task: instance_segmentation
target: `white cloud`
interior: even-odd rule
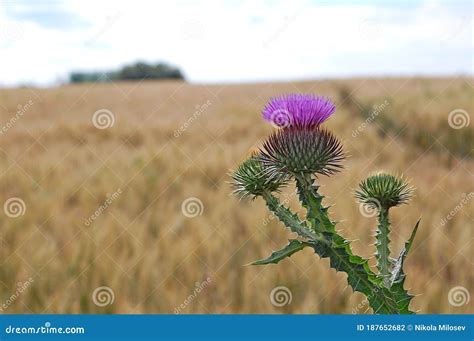
[[[3,3],[0,9],[0,45],[1,51],[0,84],[15,84],[26,82],[49,84],[73,70],[106,70],[140,59],[151,61],[167,61],[180,66],[191,81],[245,81],[359,75],[472,73],[472,7],[469,2],[459,3],[422,3],[418,5],[373,5],[368,2],[358,5],[328,4],[318,5],[308,1],[283,1],[279,2],[257,1],[179,1],[175,2],[115,1],[90,2],[71,0],[61,4],[54,12],[58,26],[44,24],[45,17],[35,18],[38,5],[30,4],[27,18],[12,14],[14,2]],[[56,16],[66,13],[72,27],[66,27],[68,22]]]

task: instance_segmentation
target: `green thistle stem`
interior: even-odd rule
[[[321,240],[318,236],[308,228],[304,222],[301,222],[297,215],[291,212],[290,210],[280,203],[278,199],[268,191],[265,191],[262,195],[266,202],[267,206],[271,212],[275,214],[285,225],[287,227],[293,232],[299,236],[308,240]]]
[[[318,186],[313,185],[313,181],[310,176],[299,176],[296,182],[300,201],[302,202],[303,206],[307,211],[307,218],[310,223],[312,228],[317,232],[335,232],[335,223],[330,220],[328,216],[328,207],[324,207],[322,203],[323,196],[318,193]]]
[[[390,242],[389,234],[390,232],[389,209],[385,207],[381,207],[379,211],[378,218],[378,224],[376,232],[376,251],[377,267],[385,285],[388,289],[390,286],[390,279],[391,271],[390,250],[389,246]]]
[[[337,233],[335,229],[335,223],[331,221],[328,215],[327,208],[322,205],[323,196],[319,194],[311,179],[299,178],[297,183],[300,199],[308,210],[307,221],[301,221],[299,216],[283,205],[274,195],[266,190],[262,195],[270,211],[274,213],[283,224],[313,247],[314,251],[322,258],[329,258],[330,265],[333,269],[347,273],[347,281],[354,291],[362,292],[367,298],[370,306],[376,314],[398,314],[411,313],[405,303],[399,302],[405,298],[404,293],[397,289],[393,293],[370,268],[367,260],[353,254],[350,243]]]

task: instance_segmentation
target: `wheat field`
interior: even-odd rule
[[[342,234],[353,242],[354,251],[367,258],[373,254],[375,218],[363,217],[352,193],[358,182],[372,172],[382,170],[405,175],[417,189],[410,205],[393,209],[392,255],[396,256],[417,220],[421,217],[420,229],[406,264],[407,286],[415,296],[411,308],[422,313],[473,313],[473,300],[459,306],[450,303],[450,290],[461,287],[473,294],[474,156],[474,122],[453,121],[450,112],[470,120],[474,111],[474,82],[472,78],[452,77],[448,78],[388,78],[226,85],[196,85],[180,82],[96,83],[43,89],[33,88],[0,89],[1,130],[0,135],[0,197],[3,208],[0,215],[0,308],[3,313],[207,313],[369,313],[363,295],[352,293],[344,274],[336,272],[308,249],[276,265],[255,267],[245,265],[285,245],[292,235],[268,213],[262,200],[243,202],[230,195],[229,172],[258,147],[273,128],[261,119],[260,113],[269,97],[287,93],[313,93],[330,97],[337,105],[337,111],[325,125],[341,138],[348,155],[344,170],[335,176],[319,178],[321,189]],[[270,296],[273,289],[280,286],[288,288],[292,300],[282,307],[272,304]],[[291,187],[281,194],[296,209],[297,200]],[[97,129],[96,112],[110,120]]]

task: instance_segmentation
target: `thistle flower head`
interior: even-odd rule
[[[396,177],[392,175],[383,173],[379,173],[371,176],[364,180],[359,185],[359,189],[355,191],[355,197],[362,203],[374,209],[386,208],[386,209],[403,204],[406,204],[412,196],[414,188],[404,179],[401,177]]]
[[[260,152],[259,158],[263,164],[273,176],[296,176],[304,174],[316,174],[329,175],[339,171],[342,167],[341,162],[345,156],[341,145],[337,138],[326,130],[295,127],[275,131],[265,142]]]
[[[286,185],[287,181],[285,178],[279,177],[278,178],[270,176],[261,163],[255,154],[240,165],[231,175],[232,179],[233,194],[241,198],[249,197],[254,198],[263,194],[264,191],[274,192],[279,190],[281,187]]]
[[[263,110],[263,118],[279,127],[285,128],[292,127],[304,127],[315,128],[328,119],[330,115],[334,113],[335,109],[335,105],[330,100],[326,98],[309,94],[291,94],[284,96],[272,98]]]

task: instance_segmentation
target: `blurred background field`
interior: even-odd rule
[[[350,157],[345,161],[345,171],[330,178],[320,177],[322,190],[343,235],[352,240],[355,251],[367,258],[373,253],[375,218],[364,218],[351,194],[357,183],[373,171],[383,170],[405,175],[416,188],[416,195],[410,204],[393,210],[392,253],[397,254],[418,218],[422,218],[419,232],[406,264],[407,286],[415,296],[411,307],[421,313],[472,313],[472,301],[458,308],[448,302],[448,292],[459,285],[473,293],[473,265],[474,181],[474,125],[468,122],[474,111],[474,81],[472,77],[406,78],[361,78],[299,82],[199,85],[178,81],[155,81],[92,83],[60,86],[44,89],[29,87],[0,90],[0,120],[5,129],[0,136],[0,196],[3,204],[9,197],[21,198],[25,204],[24,214],[14,218],[0,214],[0,303],[13,301],[3,310],[8,313],[175,313],[177,308],[183,313],[365,313],[367,309],[360,294],[352,294],[344,275],[329,269],[327,260],[321,261],[307,249],[277,265],[258,267],[243,266],[284,245],[291,234],[269,215],[262,201],[240,202],[230,194],[228,173],[250,154],[273,128],[261,119],[261,111],[269,97],[287,93],[313,93],[330,97],[337,105],[337,112],[325,125],[341,138]],[[291,290],[292,301],[283,307],[272,306],[269,293],[277,286],[284,286]],[[113,293],[113,303],[102,307],[92,301],[94,289],[106,285]],[[101,109],[107,109],[114,121],[108,129],[98,129],[92,122],[93,114]],[[183,202],[190,198],[201,204],[195,217],[183,214]],[[30,278],[33,283],[12,301],[11,296]],[[110,203],[93,221],[89,219],[109,198]],[[292,206],[296,201],[291,187],[281,196],[288,196]],[[454,114],[464,122],[450,120]],[[196,293],[205,281],[210,283]],[[22,114],[12,121],[19,110]]]

